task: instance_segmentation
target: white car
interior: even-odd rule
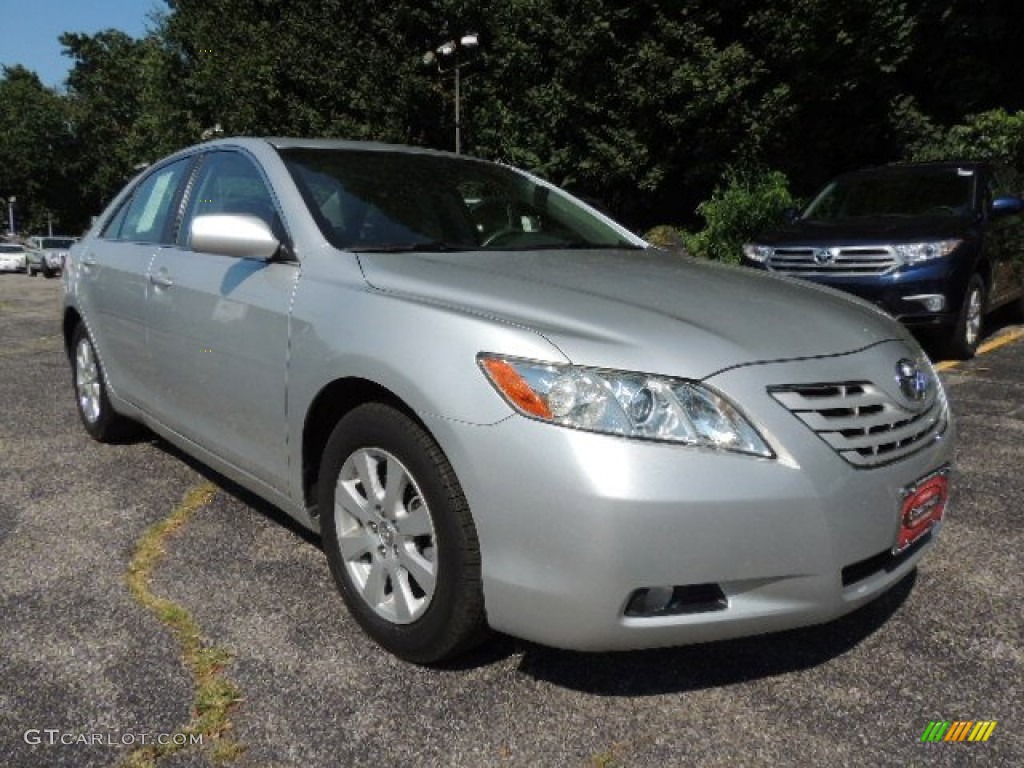
[[[61,273],[69,250],[78,238],[61,236],[35,236],[28,239],[28,244],[26,269],[30,277],[40,273],[48,278],[55,277]]]
[[[0,271],[7,272],[25,272],[27,263],[25,246],[17,243],[0,243]]]

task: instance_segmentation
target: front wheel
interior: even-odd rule
[[[965,360],[973,358],[981,339],[987,297],[985,285],[980,275],[976,274],[970,278],[960,312],[952,332],[945,344],[946,355],[952,359]]]
[[[329,439],[322,462],[319,487],[323,547],[334,579],[345,603],[365,632],[383,647],[406,661],[424,664],[437,663],[453,657],[479,643],[487,634],[480,574],[480,550],[475,527],[462,489],[448,460],[432,437],[418,424],[397,409],[379,402],[357,407],[339,422]]]

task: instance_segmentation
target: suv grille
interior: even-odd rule
[[[948,424],[947,405],[940,386],[930,387],[918,410],[911,410],[896,402],[883,391],[869,382],[844,382],[773,387],[769,389],[770,394],[818,435],[849,463],[858,467],[871,467],[899,460],[926,447],[945,433]]]
[[[886,246],[850,246],[829,248],[807,247],[775,247],[765,263],[770,270],[795,276],[818,275],[876,275],[885,273],[898,266],[899,262],[893,249]]]

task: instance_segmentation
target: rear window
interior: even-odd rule
[[[47,250],[65,250],[71,248],[75,241],[74,238],[42,238],[40,242],[40,248]]]

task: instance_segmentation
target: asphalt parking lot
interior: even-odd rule
[[[953,506],[937,545],[916,572],[876,603],[829,625],[758,638],[670,650],[594,655],[562,652],[499,637],[457,667],[426,670],[400,662],[368,642],[345,612],[316,541],[303,535],[274,510],[155,439],[112,447],[92,443],[78,422],[59,333],[60,281],[4,273],[0,278],[0,746],[2,766],[104,766],[142,764],[150,758],[159,766],[739,766],[767,765],[894,766],[1024,765],[1024,581],[1021,565],[1024,518],[1024,327],[1003,322],[990,341],[991,351],[942,373],[961,430]],[[151,743],[203,731],[195,722],[196,690],[211,682],[235,702],[198,743],[160,754],[144,751]],[[924,742],[920,738],[931,721],[997,721],[987,742]],[[148,529],[174,516],[177,528],[143,539]],[[181,616],[190,619],[200,650],[189,650]]]

